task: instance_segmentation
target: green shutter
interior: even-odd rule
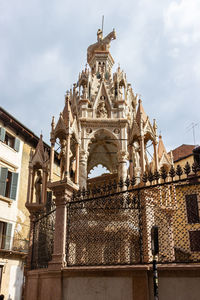
[[[18,152],[19,152],[20,142],[21,141],[17,138],[15,138],[14,147],[14,149]]]
[[[7,223],[6,230],[5,242],[5,246],[4,249],[8,250],[10,249],[11,239],[12,225],[11,223]]]
[[[0,127],[0,141],[4,142],[5,138],[5,134],[6,132],[4,128],[2,127]]]
[[[16,199],[17,188],[18,178],[18,173],[12,173],[11,182],[10,194],[10,198],[14,200]]]
[[[5,196],[6,186],[6,181],[8,173],[8,169],[6,168],[1,167],[0,170],[0,195]]]

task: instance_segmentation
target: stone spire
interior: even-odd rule
[[[142,101],[140,98],[138,102],[139,103],[136,115],[136,120],[138,124],[140,124],[140,120],[142,117],[142,121],[145,123],[147,119],[147,115],[144,110],[142,103]]]
[[[161,134],[159,137],[158,150],[158,156],[159,166],[162,167],[160,166],[165,165],[169,167],[172,163],[171,159],[167,152],[162,139],[162,138]]]

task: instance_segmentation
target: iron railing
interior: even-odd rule
[[[132,265],[152,263],[151,240],[151,227],[157,225],[159,232],[159,249],[158,262],[163,264],[170,263],[200,263],[200,218],[199,214],[200,204],[200,184],[198,174],[199,167],[195,164],[191,167],[187,164],[183,169],[179,165],[176,169],[172,167],[168,173],[163,167],[160,172],[144,174],[143,178],[144,186],[138,187],[136,177],[118,181],[113,181],[98,187],[94,185],[89,190],[83,189],[73,194],[71,201],[67,203],[66,246],[66,263],[68,267],[74,266],[121,265]],[[52,256],[55,220],[55,210],[45,215],[41,215],[35,223],[33,245],[32,268],[47,267],[48,263]]]

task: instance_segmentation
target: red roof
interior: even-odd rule
[[[175,161],[180,160],[180,159],[188,156],[193,154],[193,152],[192,152],[195,147],[195,145],[190,145],[184,144],[180,146],[173,150],[172,149],[173,159]]]

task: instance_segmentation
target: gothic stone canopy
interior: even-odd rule
[[[159,168],[159,161],[157,153],[157,126],[155,120],[153,126],[143,108],[141,98],[138,102],[138,96],[133,90],[130,83],[128,83],[125,72],[119,67],[113,74],[112,69],[114,61],[110,53],[110,47],[111,41],[116,39],[115,29],[105,37],[103,37],[102,31],[98,29],[97,36],[97,42],[89,46],[87,50],[87,58],[88,66],[79,74],[78,81],[66,95],[66,101],[65,106],[56,126],[53,119],[52,126],[51,139],[53,150],[56,139],[58,138],[61,145],[61,179],[67,176],[73,180],[81,186],[86,186],[88,174],[93,168],[99,164],[105,166],[113,175],[114,173],[120,178],[125,179],[127,175],[140,177],[150,167],[146,153],[146,146],[148,141],[151,140],[154,147],[153,165],[155,170]],[[129,167],[127,171],[127,161],[129,161]]]

